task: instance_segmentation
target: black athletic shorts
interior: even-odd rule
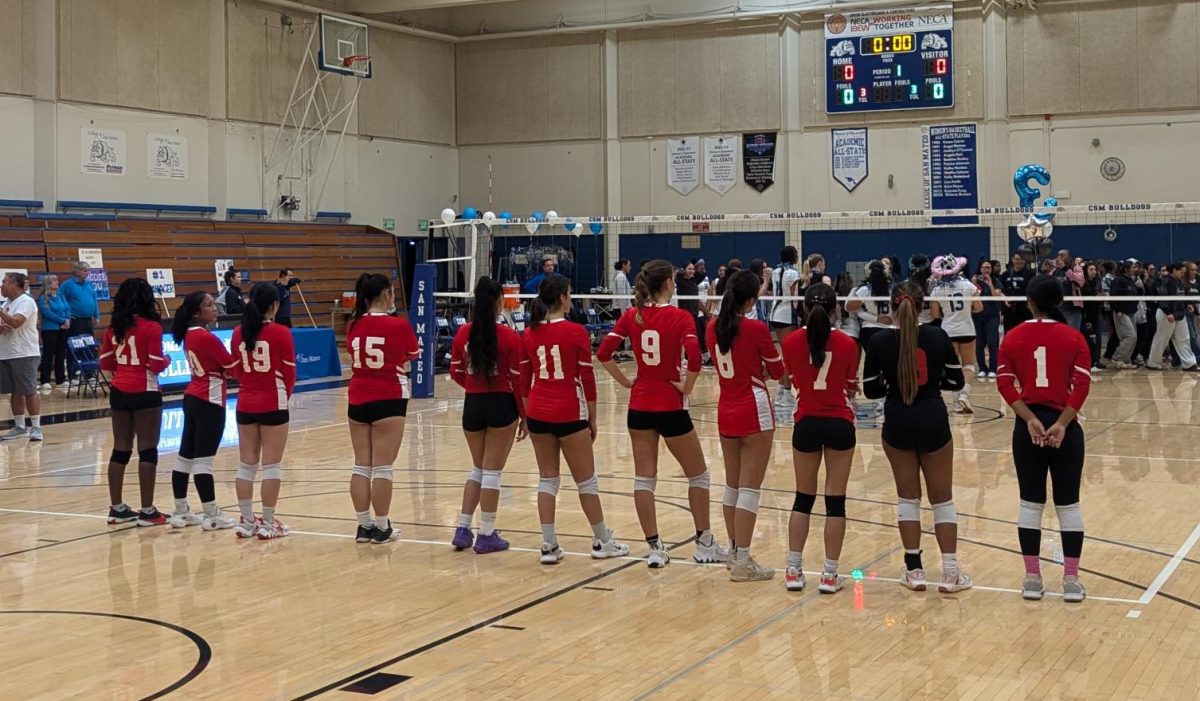
[[[655,431],[664,438],[672,438],[685,435],[695,429],[688,410],[664,411],[642,411],[629,409],[627,415],[627,429],[632,430],[651,430]]]
[[[913,451],[921,453],[930,453],[938,451],[952,441],[952,437],[947,416],[943,415],[941,421],[931,421],[927,426],[909,426],[887,420],[886,414],[881,433],[882,441],[896,450]]]
[[[183,401],[183,410],[184,420],[180,446],[177,453],[181,458],[190,459],[211,457],[216,455],[225,428],[226,416],[224,407],[201,399],[192,395],[185,395]]]
[[[245,412],[238,410],[236,413],[236,422],[240,425],[247,425],[256,424],[269,427],[287,424],[290,420],[289,410],[281,410],[268,412],[254,413]]]
[[[837,451],[853,450],[856,445],[856,433],[854,423],[841,418],[825,417],[805,417],[794,425],[792,437],[792,446],[795,451],[805,453],[819,452],[826,448]]]
[[[136,411],[160,407],[163,405],[162,393],[158,391],[152,391],[132,393],[123,392],[115,387],[110,387],[110,409],[124,411]]]
[[[395,417],[406,417],[408,403],[408,399],[375,400],[362,404],[349,404],[347,414],[349,419],[358,423],[371,424],[384,419]]]
[[[965,336],[953,336],[949,338],[953,343],[960,344],[972,343],[976,342],[977,338],[975,335],[969,335]]]
[[[462,420],[462,427],[464,431],[473,432],[506,427],[517,421],[519,417],[515,396],[510,393],[502,392],[490,392],[492,393],[468,394],[465,399]]]
[[[589,426],[589,422],[585,420],[566,422],[547,422],[531,418],[527,418],[527,427],[530,434],[551,434],[558,438],[563,438],[574,434],[578,432],[588,430]]]
[[[798,326],[798,323],[794,322],[784,322],[770,321],[769,326],[772,330],[787,328],[792,328]]]

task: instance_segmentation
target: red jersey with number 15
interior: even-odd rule
[[[157,376],[171,364],[162,349],[163,328],[159,322],[136,316],[133,328],[127,330],[123,338],[119,342],[115,340],[112,326],[105,331],[99,360],[101,368],[112,375],[111,385],[123,393],[161,392]]]
[[[629,409],[637,411],[663,412],[687,409],[685,398],[672,383],[682,381],[686,372],[699,372],[701,366],[700,347],[693,318],[687,311],[664,304],[630,308],[622,315],[613,329],[602,342],[597,352],[597,358],[603,362],[609,361],[623,339],[630,338],[638,370],[630,396]],[[637,318],[640,313],[642,320],[640,325]],[[684,352],[688,361],[684,366]]]
[[[368,313],[353,322],[346,336],[346,348],[351,360],[352,374],[348,389],[348,403],[354,405],[386,400],[410,399],[411,393],[405,365],[419,356],[419,345],[410,324],[405,320],[382,313]]]
[[[767,387],[763,364],[775,380],[784,376],[782,359],[766,324],[759,320],[741,319],[729,353],[722,353],[717,342],[715,323],[707,327],[706,338],[718,374],[720,390],[717,415],[719,434],[730,438],[739,437],[774,429],[774,412]]]
[[[523,335],[525,360],[522,364],[522,389],[527,398],[526,411],[529,418],[550,423],[564,423],[589,420],[588,402],[595,402],[597,394],[589,334],[582,325],[560,318],[529,327]]]
[[[1068,405],[1077,411],[1081,410],[1090,390],[1090,369],[1091,356],[1084,336],[1073,328],[1050,319],[1033,319],[1020,324],[1005,334],[998,353],[997,389],[1006,402],[1011,405],[1021,399],[1028,405],[1046,406],[1060,411]]]
[[[191,379],[186,389],[185,394],[219,406],[224,406],[227,394],[227,378],[231,373],[235,362],[222,342],[213,334],[203,327],[193,326],[188,329],[183,345],[191,373]]]
[[[262,413],[287,410],[289,399],[293,391],[296,379],[295,350],[290,330],[278,323],[268,322],[261,329],[253,350],[245,348],[241,325],[234,330],[231,345],[235,362],[233,372],[240,385],[238,410],[247,413]]]
[[[859,348],[854,339],[838,330],[832,330],[826,346],[825,360],[820,369],[812,365],[811,352],[807,337],[807,329],[801,328],[786,337],[783,343],[784,362],[789,369],[793,386],[797,394],[796,410],[794,416],[796,422],[807,417],[841,418],[854,423],[855,415],[847,392],[857,379],[859,360]]]

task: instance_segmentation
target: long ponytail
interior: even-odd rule
[[[737,271],[727,282],[721,303],[721,309],[715,324],[714,333],[719,351],[728,354],[731,350],[733,342],[739,331],[743,308],[753,300],[757,300],[760,284],[758,276],[749,271]]]
[[[806,339],[810,352],[810,360],[814,369],[824,366],[828,344],[832,329],[832,316],[836,309],[836,294],[832,287],[823,283],[817,283],[808,287],[805,293],[804,305],[808,318],[806,326]]]
[[[655,297],[672,277],[673,267],[669,261],[657,259],[646,263],[636,277],[635,286],[635,296],[636,320],[640,327],[645,325],[641,312],[642,308],[651,304]]]
[[[267,321],[267,314],[273,305],[279,302],[279,295],[273,283],[260,282],[253,285],[249,294],[249,302],[244,309],[240,326],[242,331],[243,343],[248,354],[253,352],[256,347],[257,339],[263,327]]]
[[[897,377],[901,398],[904,405],[911,406],[915,400],[919,387],[919,377],[917,345],[918,337],[918,314],[924,299],[924,289],[919,285],[911,281],[905,281],[898,286],[892,295],[892,304],[895,311],[899,338],[899,358]]]
[[[474,305],[472,309],[472,321],[467,344],[469,366],[474,376],[489,377],[497,372],[499,361],[499,357],[496,308],[502,294],[502,286],[487,276],[480,277],[474,290]]]
[[[570,284],[565,276],[557,275],[557,276],[545,278],[539,287],[538,296],[532,301],[530,319],[531,325],[535,327],[544,321],[552,308],[558,306],[562,296],[570,291]]]
[[[193,324],[208,293],[203,291],[194,291],[186,296],[180,306],[176,311],[172,323],[171,334],[176,343],[183,343],[189,329]]]

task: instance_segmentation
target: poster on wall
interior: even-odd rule
[[[176,294],[173,276],[173,269],[167,268],[146,269],[146,277],[152,288],[155,298],[174,298]]]
[[[81,171],[85,174],[125,175],[127,162],[126,158],[127,150],[126,133],[122,130],[99,128],[92,126],[83,126],[81,130]]]
[[[704,138],[705,177],[705,185],[719,194],[724,195],[733,188],[737,181],[738,135],[720,135],[720,136]]]
[[[978,162],[976,124],[933,126],[922,127],[924,190],[924,205],[926,209],[975,209],[979,205],[977,168]],[[978,217],[966,216],[962,217],[932,217],[932,225],[953,225],[978,224]]]
[[[748,133],[743,135],[743,178],[748,185],[761,193],[773,185],[777,132],[768,132],[764,133]]]
[[[102,249],[98,248],[78,248],[78,260],[86,264],[91,268],[104,268]]]
[[[868,150],[868,131],[865,127],[853,129],[834,129],[831,133],[831,158],[833,178],[849,192],[853,192],[869,175]]]
[[[668,173],[668,185],[682,195],[689,195],[699,184],[699,176],[698,139],[692,138],[668,139],[667,169]]]
[[[188,168],[188,140],[186,136],[149,133],[147,137],[146,151],[147,155],[147,175],[152,178],[183,180],[187,178]]]

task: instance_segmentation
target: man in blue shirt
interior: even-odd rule
[[[556,275],[556,267],[554,259],[547,257],[542,262],[542,272],[529,280],[524,287],[524,292],[528,294],[538,294],[541,283],[546,279]]]
[[[290,289],[303,281],[293,275],[293,271],[289,268],[281,269],[277,279],[274,284],[279,295],[279,307],[274,321],[290,328],[292,327],[291,312],[291,294]]]
[[[58,293],[67,303],[70,309],[70,322],[68,328],[68,336],[93,335],[95,323],[99,321],[99,309],[95,291],[88,279],[90,265],[83,261],[77,261],[73,267],[73,276],[61,283]],[[73,375],[75,371],[74,359],[68,353],[68,363],[70,374]]]

